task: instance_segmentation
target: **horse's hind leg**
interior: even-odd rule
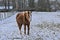
[[[24,34],[26,34],[26,25],[24,23]]]

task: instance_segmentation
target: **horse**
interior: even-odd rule
[[[24,12],[19,12],[16,16],[16,21],[18,25],[20,32],[22,35],[21,30],[23,24],[24,26],[24,34],[26,34],[26,25],[28,29],[27,33],[29,36],[30,27],[30,23],[32,14],[31,13],[33,12],[29,11],[22,11]]]

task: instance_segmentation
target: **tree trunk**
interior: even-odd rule
[[[10,5],[9,0],[8,1],[8,12],[10,9]]]

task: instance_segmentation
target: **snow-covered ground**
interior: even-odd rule
[[[16,14],[2,21],[0,21],[0,40],[60,40],[60,12],[32,12],[32,19],[30,27],[30,35],[24,35],[24,31],[23,33],[24,29],[24,27],[22,27],[22,35],[21,35],[17,25],[16,21],[15,17],[16,19]]]

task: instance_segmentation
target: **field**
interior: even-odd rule
[[[30,27],[30,35],[24,35],[23,30],[24,32],[24,27],[22,27],[22,35],[21,35],[16,22],[16,16],[17,12],[16,11],[15,15],[12,16],[1,21],[0,22],[0,40],[60,40],[60,12],[32,12],[32,19]]]

